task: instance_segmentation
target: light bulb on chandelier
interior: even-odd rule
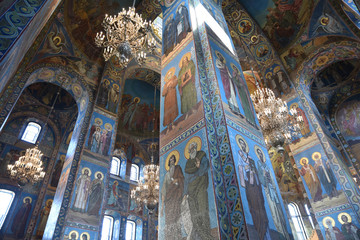
[[[260,125],[265,138],[265,141],[268,146],[278,147],[282,147],[285,143],[289,143],[292,137],[298,134],[300,130],[300,126],[302,121],[303,121],[302,116],[298,115],[297,111],[293,109],[288,110],[286,102],[279,98],[276,98],[274,93],[271,89],[259,87],[251,96]]]

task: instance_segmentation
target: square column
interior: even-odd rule
[[[270,161],[249,94],[222,11],[214,1],[167,1],[163,2],[163,37],[161,113],[160,130],[160,176],[159,239],[258,239],[291,239],[290,229]]]

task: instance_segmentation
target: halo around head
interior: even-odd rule
[[[29,199],[31,204],[32,202],[32,198],[28,196],[29,197],[25,197],[23,200],[23,203],[27,202],[26,201],[26,199]]]
[[[294,108],[292,107],[298,108],[299,106],[299,104],[295,102],[296,103],[292,103],[290,106],[290,109]]]
[[[190,62],[191,58],[191,52],[187,52],[189,53],[184,54],[181,59],[179,63],[179,67],[182,68],[182,63],[185,58],[187,58]]]
[[[188,158],[190,157],[188,149],[190,145],[192,142],[196,142],[197,144],[197,151],[200,151],[201,150],[202,142],[200,138],[201,137],[196,136],[192,138],[187,142],[187,143],[184,150],[184,155],[186,159],[190,159]]]
[[[112,125],[110,123],[106,123],[105,125],[105,129],[110,132],[111,130],[112,132]]]
[[[88,176],[91,176],[91,171],[88,167],[84,167],[82,170],[82,174],[84,174],[85,170],[88,170],[89,173]]]
[[[97,178],[97,175],[100,174],[101,176],[100,180],[102,180],[104,178],[104,174],[102,172],[98,171],[96,173],[95,171],[94,177]]]
[[[175,67],[171,67],[173,68],[170,68],[167,72],[165,76],[165,82],[168,82],[170,79],[175,73]]]
[[[239,143],[239,139],[242,139],[244,142],[246,146],[246,153],[249,153],[249,147],[247,141],[240,135],[236,135],[236,142],[240,148],[242,151],[242,149]]]
[[[335,223],[334,219],[328,216],[326,217],[322,220],[323,225],[327,228],[329,228],[329,227],[326,222],[327,220],[331,220],[331,224],[334,228],[335,224]]]
[[[304,163],[302,162],[305,161],[307,165],[309,161],[308,158],[304,157],[300,159],[300,163],[303,167]]]
[[[69,235],[69,239],[74,232],[76,235],[76,239],[78,239],[79,235],[80,234],[76,231],[74,230],[70,232]]]
[[[133,100],[134,102],[139,103],[140,102],[140,98],[139,97],[135,97]]]
[[[320,152],[314,152],[312,155],[312,159],[315,160],[317,160],[321,159],[321,155]]]
[[[95,118],[94,122],[98,125],[101,126],[103,123],[102,119],[98,118]]]
[[[216,50],[215,53],[215,54],[218,58],[222,58],[223,59],[223,63],[226,63],[226,60],[220,52]]]
[[[239,72],[241,71],[237,68],[239,67],[235,67],[237,66],[233,63],[230,63],[231,68],[236,71]]]
[[[266,162],[266,158],[263,150],[257,145],[254,146],[255,153],[257,156],[259,160]],[[262,158],[259,156],[258,151],[259,149],[261,151],[263,155]]]
[[[338,217],[338,221],[342,224],[344,224],[344,222],[341,218],[342,216],[346,216],[348,218],[348,222],[349,224],[352,220],[351,216],[347,213],[345,212],[343,212],[339,214]]]
[[[90,240],[90,236],[89,233],[85,232],[83,232],[80,236],[80,240],[82,240],[82,236],[85,235],[86,235],[88,240]]]
[[[177,165],[179,161],[180,155],[178,151],[177,150],[173,150],[175,151],[170,152],[167,157],[165,163],[165,167],[166,171],[169,171],[169,166],[168,166],[170,158],[173,155],[175,155],[176,160],[175,165]]]
[[[52,204],[53,200],[52,199],[48,199],[45,203],[46,207],[50,201]]]
[[[67,155],[62,154],[61,156],[60,154],[60,160],[64,161],[66,156]]]

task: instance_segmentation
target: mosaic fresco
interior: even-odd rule
[[[16,209],[12,215],[10,222],[7,223],[9,224],[4,226],[5,232],[7,234],[16,238],[23,238],[25,235],[25,231],[29,222],[29,221],[37,199],[37,196],[35,195],[24,192],[21,195],[18,199],[18,201],[16,204]]]
[[[93,153],[102,154],[100,155],[108,156],[110,153],[110,149],[112,145],[113,139],[112,141],[113,135],[113,129],[115,125],[115,121],[99,113],[94,112],[92,116],[91,121],[89,132],[86,143],[86,148],[90,150]]]
[[[216,239],[217,233],[217,225],[212,182],[210,176],[209,160],[207,150],[207,142],[203,140],[206,132],[203,129],[164,154],[160,159],[160,165],[165,166],[160,169],[160,190],[161,194],[160,199],[161,200],[159,214],[164,217],[160,218],[159,229],[159,239],[179,239],[186,237],[193,240],[197,235],[203,239]]]
[[[164,12],[163,22],[165,26],[163,28],[162,39],[163,45],[162,43],[163,53],[163,61],[166,61],[167,57],[172,52],[177,52],[180,48],[184,41],[185,43],[190,36],[191,38],[191,24],[189,16],[187,0],[183,2],[175,0],[176,4],[172,5],[174,1],[172,1],[170,5],[164,4],[168,6],[173,5]]]
[[[356,158],[360,160],[360,103],[359,98],[360,100],[360,95],[356,95],[351,97],[341,104],[338,108],[336,115],[336,123],[340,128],[340,130],[347,143],[349,144],[352,152]]]
[[[258,120],[256,119],[256,115],[250,96],[245,79],[240,66],[237,61],[233,59],[228,51],[224,50],[217,44],[213,41],[210,41],[210,45],[212,49],[214,64],[216,67],[216,71],[219,87],[221,93],[222,101],[224,102],[223,106],[228,106],[226,109],[228,114],[232,116],[237,119],[244,120],[244,122],[249,124],[254,127],[258,128]]]
[[[283,95],[290,96],[292,87],[289,79],[280,59],[279,59],[273,46],[269,42],[259,27],[250,16],[240,5],[237,1],[229,0],[224,2],[223,10],[227,21],[235,48],[239,57],[239,59],[244,71],[249,71],[258,73],[260,77],[256,79],[260,86],[267,86],[271,88],[278,97]],[[252,85],[255,83],[248,84],[248,87]]]
[[[124,91],[123,89],[120,111],[119,132],[129,134],[130,132],[132,136],[145,137],[149,138],[153,137],[152,131],[154,128],[155,132],[159,132],[159,118],[158,120],[159,112],[159,97],[160,93],[155,87],[144,81],[136,79],[129,79],[125,81]],[[155,95],[157,96],[155,102],[154,99]],[[155,105],[155,113],[154,110],[154,103]],[[156,138],[158,134],[156,134]]]
[[[163,67],[162,72],[162,79],[161,106],[163,106],[160,110],[160,128],[161,146],[169,140],[173,138],[198,121],[199,121],[203,114],[200,90],[195,56],[194,51],[194,45],[191,41],[183,50],[179,52],[169,64]]]
[[[71,42],[71,40],[65,28],[61,22],[59,18],[55,18],[55,19],[42,43],[39,48],[36,54],[32,59],[32,64],[42,59],[53,56],[74,56],[75,52]]]
[[[107,208],[110,209],[114,209],[121,212],[127,212],[128,208],[129,196],[129,184],[126,183],[118,180],[110,179],[108,189],[109,194],[108,192]]]
[[[238,180],[240,184],[240,193],[242,197],[242,201],[249,237],[251,239],[262,239],[266,238],[277,239],[290,239],[288,231],[289,227],[277,184],[274,172],[272,168],[272,164],[269,158],[265,147],[258,144],[249,138],[239,135],[237,131],[228,127],[229,134],[229,138],[232,139],[231,143],[231,147],[234,158]]]
[[[117,113],[118,105],[119,105],[120,91],[120,87],[118,83],[110,78],[109,76],[104,76],[101,83],[97,98],[97,100],[96,104],[100,107],[105,109],[112,113]]]
[[[281,50],[293,42],[304,30],[308,23],[312,10],[314,2],[313,0],[299,1],[284,1],[276,2],[268,0],[262,0],[254,2],[241,0],[240,2],[254,19],[255,19],[261,28],[266,34],[276,50]]]
[[[97,226],[99,220],[101,207],[103,202],[103,196],[105,188],[104,176],[107,172],[105,168],[91,163],[84,161],[81,161],[75,184],[75,189],[73,195],[69,212],[67,216],[68,221],[90,225]]]

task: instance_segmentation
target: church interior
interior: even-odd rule
[[[150,240],[273,239],[308,239],[357,240],[360,236],[360,0],[173,0],[8,0],[0,3],[0,239]],[[143,33],[120,24],[107,28],[113,18],[104,19],[106,14],[119,19],[121,10],[133,7],[149,24],[144,35],[151,50],[145,48],[146,56],[132,54],[125,58],[126,47],[139,40],[126,35]],[[108,41],[119,41],[110,35],[118,28],[124,30],[125,45],[109,48],[101,47],[102,36]],[[41,150],[40,161],[36,162],[37,150]],[[272,104],[261,107],[268,99]],[[21,164],[28,158],[33,162]],[[126,20],[136,25],[138,21]]]

